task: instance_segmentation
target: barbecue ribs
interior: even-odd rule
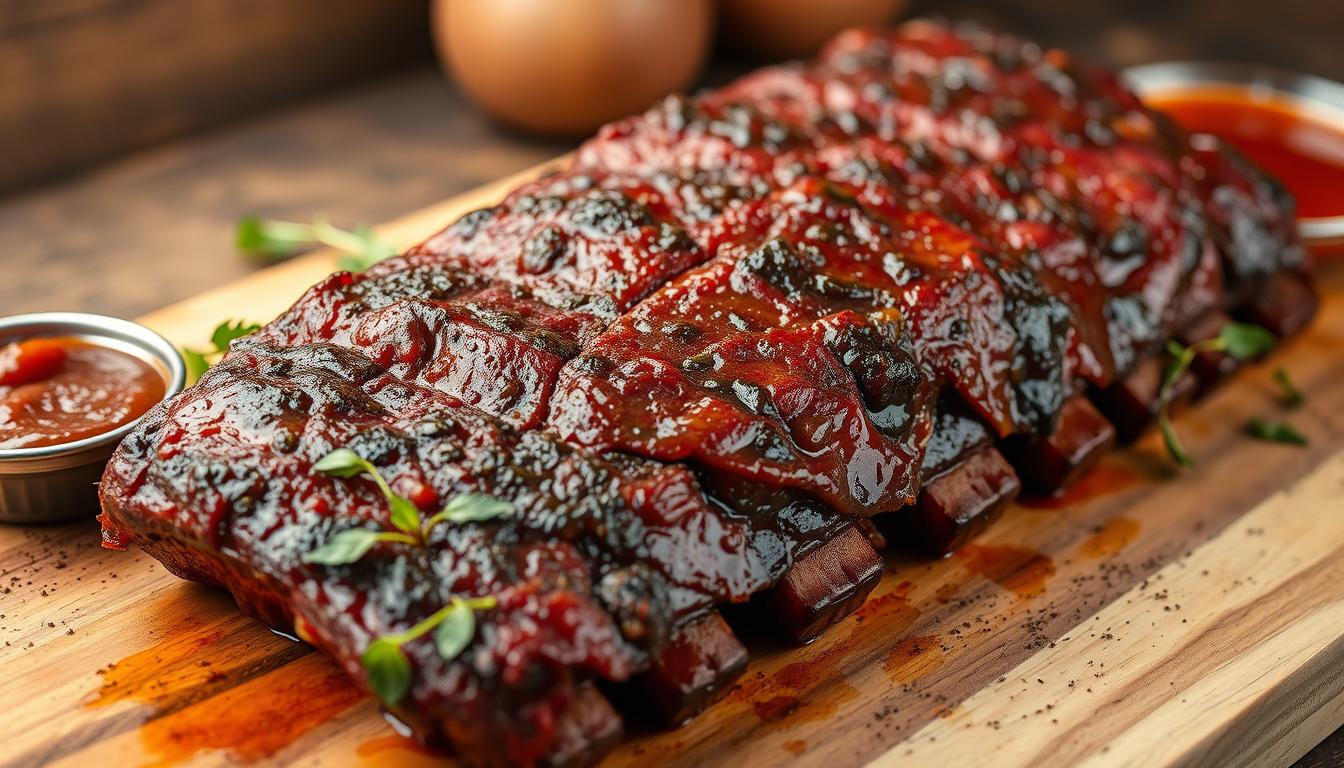
[[[404,643],[412,671],[409,692],[385,704],[421,738],[479,764],[592,763],[621,736],[621,721],[608,698],[672,724],[696,714],[742,670],[748,654],[715,607],[748,601],[786,637],[806,642],[859,605],[880,576],[883,540],[943,554],[979,530],[1025,485],[1046,492],[1068,485],[1117,439],[1134,436],[1152,418],[1164,341],[1213,334],[1229,315],[1251,318],[1283,336],[1299,330],[1315,308],[1287,194],[1269,177],[1206,137],[1194,142],[1103,73],[1015,38],[916,21],[891,30],[842,33],[814,61],[767,68],[709,94],[670,97],[644,114],[604,127],[563,170],[522,186],[498,205],[469,214],[426,242],[361,274],[336,273],[311,289],[285,314],[235,348],[194,387],[152,411],[116,452],[102,484],[104,542],[114,548],[137,542],[179,576],[229,588],[243,609],[326,650],[367,687],[364,653],[376,639],[405,631],[459,597],[488,597],[464,651],[446,660],[428,636]],[[504,517],[436,526],[422,542],[383,541],[349,565],[320,565],[304,556],[349,528],[393,529],[387,502],[369,477],[341,479],[313,469],[334,448],[354,449],[426,517],[460,494],[486,494],[513,505]],[[1205,389],[1231,368],[1212,357],[1196,367]]]

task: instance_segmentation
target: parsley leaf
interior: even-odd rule
[[[356,272],[362,271],[377,262],[396,254],[397,250],[392,244],[380,238],[367,226],[359,225],[351,232],[334,226],[323,216],[315,217],[311,224],[276,220],[264,220],[250,216],[239,220],[235,233],[235,245],[241,252],[271,260],[288,258],[304,246],[321,243],[344,252],[337,265],[342,269]]]
[[[305,562],[326,565],[341,565],[357,562],[379,542],[400,542],[424,546],[429,531],[437,522],[486,520],[513,511],[511,504],[480,494],[466,494],[455,499],[421,528],[419,511],[411,501],[394,493],[374,465],[351,448],[336,448],[313,464],[315,470],[335,477],[351,478],[367,474],[378,486],[388,504],[391,522],[398,532],[359,528],[341,531],[328,542],[302,556]],[[495,597],[464,598],[454,595],[447,605],[405,631],[378,638],[371,643],[360,658],[369,686],[385,706],[395,706],[407,693],[411,687],[412,670],[402,645],[433,631],[436,651],[446,660],[453,660],[469,645],[476,632],[475,611],[490,610],[498,605]]]
[[[1268,422],[1258,419],[1252,419],[1247,423],[1246,430],[1251,436],[1264,441],[1284,443],[1301,446],[1308,446],[1308,439],[1290,425],[1284,422]]]
[[[343,254],[337,262],[338,268],[353,272],[362,272],[378,262],[395,255],[398,251],[392,244],[377,237],[370,228],[364,225],[358,225],[352,232],[346,232],[333,227],[323,220],[314,224],[322,242],[342,250]]]
[[[260,330],[260,324],[241,321],[226,321],[215,327],[210,337],[212,349],[203,351],[184,347],[181,351],[187,372],[188,383],[193,383],[199,379],[213,363],[218,361],[229,349],[232,342]]]
[[[238,221],[235,232],[235,245],[238,250],[252,255],[275,259],[287,258],[304,245],[314,241],[311,227],[300,223],[272,220],[263,220],[253,216],[247,216]]]
[[[240,320],[235,322],[225,321],[215,328],[211,336],[211,341],[216,351],[222,354],[228,350],[232,342],[238,339],[252,334],[260,330],[261,326],[257,323],[250,323]]]
[[[483,494],[464,494],[456,497],[447,504],[440,513],[447,521],[460,523],[490,520],[513,512],[514,508],[511,503]]]
[[[210,363],[205,353],[200,352],[184,347],[181,351],[186,370],[188,384],[196,382],[210,368]]]

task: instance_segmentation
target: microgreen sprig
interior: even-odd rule
[[[374,465],[349,448],[338,448],[325,456],[313,465],[314,470],[339,478],[350,478],[365,474],[371,478],[381,491],[389,506],[390,520],[393,526],[406,535],[419,535],[419,512],[412,501],[395,493]]]
[[[326,543],[307,553],[303,557],[304,562],[325,565],[341,565],[356,562],[379,542],[394,542],[418,545],[419,540],[405,533],[372,530],[363,528],[343,530]]]
[[[396,254],[396,248],[373,233],[368,227],[361,225],[350,231],[335,227],[323,216],[316,216],[311,224],[276,220],[265,220],[250,216],[239,219],[235,234],[235,246],[244,253],[271,260],[289,258],[303,246],[318,243],[338,249],[345,254],[338,263],[339,268],[355,272],[363,271],[375,263]]]
[[[395,493],[373,464],[349,448],[337,448],[314,464],[314,470],[343,479],[368,474],[389,504],[390,520],[396,531],[382,531],[360,528],[340,532],[328,542],[304,555],[305,562],[327,565],[342,565],[359,561],[377,542],[395,542],[424,547],[432,530],[442,522],[461,523],[487,521],[513,512],[512,504],[484,494],[464,494],[453,499],[438,512],[422,523],[419,512],[413,502]],[[376,638],[360,657],[370,687],[385,706],[395,706],[409,691],[412,678],[411,664],[402,646],[433,631],[435,648],[440,657],[450,661],[460,655],[474,637],[476,628],[475,612],[493,609],[498,603],[493,596],[470,598],[453,596],[447,605],[405,631]]]
[[[488,521],[514,512],[512,504],[484,494],[464,494],[454,498],[438,512],[422,523],[419,510],[412,501],[395,493],[373,464],[349,448],[337,448],[314,464],[314,469],[327,475],[344,478],[368,475],[378,487],[389,506],[389,519],[396,531],[382,531],[363,528],[348,529],[337,534],[329,541],[302,556],[305,562],[326,565],[343,565],[358,561],[379,542],[392,542],[423,546],[434,528],[443,522],[460,523]]]
[[[456,497],[446,504],[443,509],[431,517],[423,524],[422,533],[427,538],[430,532],[442,522],[460,523],[488,521],[513,512],[513,504],[485,494],[464,494]]]
[[[441,658],[450,661],[460,655],[474,637],[476,627],[475,612],[496,608],[497,602],[495,597],[464,598],[454,595],[446,606],[403,632],[383,636],[374,640],[360,657],[370,686],[380,701],[387,706],[395,706],[410,689],[412,673],[409,659],[403,647],[407,643],[433,631],[435,648]]]
[[[1273,346],[1276,338],[1269,331],[1258,326],[1233,322],[1228,322],[1215,337],[1199,341],[1187,346],[1173,341],[1168,341],[1167,350],[1173,359],[1164,376],[1160,392],[1157,419],[1168,453],[1179,466],[1194,467],[1194,461],[1184,449],[1170,419],[1169,410],[1176,382],[1186,373],[1198,353],[1202,351],[1222,352],[1237,360],[1248,360],[1266,354]]]
[[[184,347],[181,351],[186,366],[188,382],[193,384],[214,363],[227,352],[232,341],[254,333],[260,329],[260,325],[240,320],[231,322],[226,320],[215,328],[210,339],[212,347],[210,350],[200,351]]]

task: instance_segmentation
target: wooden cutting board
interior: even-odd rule
[[[1177,472],[1154,437],[1111,455],[1063,501],[1016,505],[978,542],[942,562],[891,554],[883,582],[861,610],[804,649],[779,647],[742,629],[754,652],[753,664],[727,698],[679,731],[632,734],[606,765],[903,765],[1287,765],[1344,722],[1344,262],[1322,273],[1323,309],[1312,329],[1177,419],[1199,468]],[[446,764],[399,735],[326,658],[240,614],[226,594],[178,580],[141,552],[103,552],[93,520],[51,527],[0,527],[0,766],[221,764],[228,762],[386,766]],[[149,316],[144,321],[180,344],[200,344],[223,318],[269,319],[332,269],[332,253],[303,257]],[[470,208],[491,203],[517,182],[514,177],[383,227],[386,237],[410,245]],[[1253,441],[1241,431],[1250,416],[1289,420],[1311,440],[1305,448]],[[1269,371],[1281,364],[1306,394],[1305,405],[1287,412],[1277,403]]]

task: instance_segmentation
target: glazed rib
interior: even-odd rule
[[[1288,197],[1270,178],[1205,137],[1193,141],[1141,104],[1110,75],[1077,65],[1065,54],[978,30],[915,22],[891,30],[842,33],[812,62],[764,69],[711,94],[670,98],[644,114],[603,128],[563,171],[524,185],[496,206],[469,214],[426,242],[359,275],[339,273],[314,286],[285,314],[236,348],[194,388],[153,411],[116,453],[102,485],[105,542],[117,548],[136,540],[180,576],[228,587],[243,608],[322,647],[367,686],[360,656],[374,639],[406,629],[457,597],[495,596],[466,653],[446,662],[428,641],[409,643],[415,684],[392,711],[428,743],[447,744],[474,764],[591,763],[619,738],[622,721],[605,696],[671,724],[695,715],[742,672],[747,654],[716,606],[747,600],[791,640],[808,642],[859,605],[882,573],[871,517],[889,542],[943,555],[986,526],[1024,487],[1049,494],[1076,480],[1116,440],[1140,433],[1154,414],[1164,341],[1208,337],[1228,315],[1254,320],[1283,337],[1301,329],[1315,309]],[[497,521],[439,526],[425,547],[383,543],[352,566],[310,565],[302,556],[348,527],[389,527],[386,505],[370,481],[329,478],[312,465],[336,446],[356,449],[427,516],[459,493],[485,493],[511,502],[515,512]],[[1195,370],[1206,389],[1232,367],[1208,357]]]

